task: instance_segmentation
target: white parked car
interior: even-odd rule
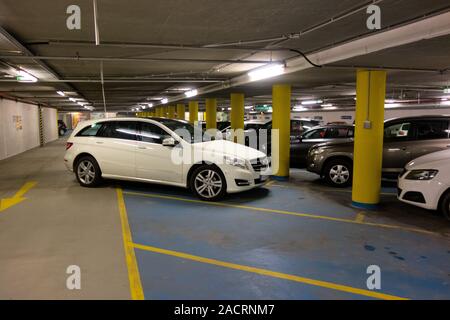
[[[160,118],[116,118],[83,122],[78,125],[68,140],[64,160],[67,168],[75,173],[77,179],[82,186],[89,187],[97,186],[102,178],[107,178],[147,182],[190,188],[200,199],[215,201],[220,199],[227,193],[235,193],[261,186],[266,182],[269,174],[269,161],[264,153],[232,142],[223,140],[203,141],[201,129],[196,130],[189,122]]]
[[[400,176],[398,183],[398,200],[427,209],[434,210],[441,210],[446,218],[450,220],[450,150],[445,150],[426,155],[418,158],[407,164],[404,171]]]

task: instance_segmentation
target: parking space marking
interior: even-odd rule
[[[365,217],[365,216],[364,212],[359,212],[356,217],[355,220],[357,222],[362,223],[364,221]]]
[[[1,212],[11,207],[20,203],[25,200],[24,195],[38,183],[35,181],[30,181],[28,182],[27,182],[17,191],[13,197],[9,198],[0,199],[0,212]]]
[[[301,283],[324,288],[373,298],[389,300],[409,300],[406,298],[396,296],[373,291],[338,284],[330,282],[313,279],[290,274],[287,274],[266,269],[259,268],[237,264],[219,260],[203,257],[181,252],[140,244],[133,243],[134,248],[146,251],[194,261],[217,266],[225,268],[243,271],[257,274],[270,277],[282,279]]]
[[[123,196],[123,192],[121,188],[116,188],[117,198],[119,210],[122,229],[122,234],[124,246],[128,275],[130,286],[130,292],[132,300],[144,300],[144,295],[142,286],[138,267],[134,250],[131,232],[128,221],[127,213],[125,204]]]
[[[400,230],[425,234],[437,236],[442,236],[441,234],[431,231],[407,227],[402,226],[374,223],[362,221],[362,222],[355,220],[319,215],[309,214],[289,211],[256,207],[222,202],[206,202],[206,201],[190,199],[164,195],[124,191],[123,194],[134,196],[147,197],[168,200],[182,201],[189,203],[197,203],[207,205],[225,207],[241,209],[262,212],[266,213],[287,215],[307,218],[349,223],[384,228]]]
[[[326,188],[321,188],[316,186],[312,187],[310,185],[310,188],[314,189],[314,191],[336,192],[345,193],[352,193],[352,190],[334,188],[330,188],[324,187]],[[291,188],[300,189],[304,190],[302,188],[297,186],[288,184],[284,185],[280,184],[272,184],[270,185],[274,187],[285,188]],[[381,192],[380,195],[385,196],[397,196],[397,193],[393,192]]]

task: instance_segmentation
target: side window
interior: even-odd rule
[[[128,140],[137,140],[137,131],[136,122],[130,121],[114,121],[110,122],[105,122],[104,125],[98,135],[98,136],[108,138],[112,138]]]
[[[332,139],[341,138],[346,138],[348,137],[349,129],[347,128],[328,128],[326,134],[326,138]]]
[[[322,139],[325,137],[326,129],[318,129],[307,132],[303,137],[303,139]]]
[[[139,131],[140,140],[144,142],[162,144],[163,139],[171,136],[168,133],[158,126],[150,123],[146,123],[142,122],[140,124],[140,133]]]
[[[445,139],[448,138],[449,134],[448,121],[442,120],[433,120],[431,121],[418,121],[415,123],[417,130],[417,139],[420,140]]]
[[[400,122],[393,124],[389,124],[385,127],[384,132],[384,138],[390,140],[407,140],[412,137],[411,123],[409,122]]]
[[[83,129],[75,136],[80,136],[87,137],[96,136],[102,126],[102,123],[96,123]]]
[[[353,138],[354,136],[354,128],[352,128],[348,130],[348,133],[347,137],[349,138]]]

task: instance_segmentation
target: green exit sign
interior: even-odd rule
[[[272,105],[255,105],[255,111],[262,112],[266,112],[272,110]]]

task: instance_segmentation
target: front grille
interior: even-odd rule
[[[262,159],[257,159],[252,161],[251,160],[251,164],[255,172],[260,172],[264,171],[269,168],[270,163],[263,164]]]

